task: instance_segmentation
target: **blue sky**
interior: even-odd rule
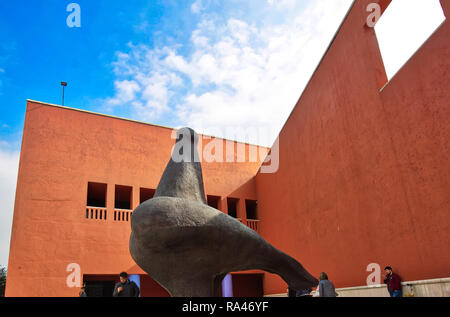
[[[26,1],[0,1],[0,200],[7,202],[0,215],[0,265],[7,265],[10,231],[26,99],[31,99],[61,105],[62,89],[59,82],[67,81],[65,106],[99,112],[172,127],[190,126],[200,132],[270,146],[286,120],[350,6],[353,0],[131,0],[127,1],[87,0],[32,0]],[[381,19],[376,29],[389,78],[393,76],[444,19],[438,0],[430,0],[425,3],[421,0],[394,0],[393,4]],[[69,28],[65,22],[69,14],[65,7],[74,1],[81,7],[81,28]],[[246,139],[233,133],[239,128],[250,126],[266,130],[254,138]]]
[[[126,2],[120,1],[95,1],[81,0],[77,1],[81,8],[81,28],[69,28],[66,24],[66,7],[72,1],[48,0],[44,1],[1,1],[0,6],[0,106],[2,115],[0,119],[0,141],[16,148],[20,143],[26,99],[32,99],[61,105],[61,80],[70,83],[66,89],[65,102],[66,106],[107,113],[170,126],[178,126],[186,123],[167,111],[140,116],[136,108],[126,105],[110,108],[106,99],[116,96],[118,80],[127,80],[115,71],[119,53],[132,53],[131,45],[144,45],[147,51],[166,48],[176,51],[177,56],[188,57],[197,49],[192,41],[193,32],[199,29],[199,23],[210,21],[226,28],[228,20],[242,21],[258,28],[281,24],[290,14],[289,10],[295,7],[295,12],[300,12],[310,1],[282,1],[272,4],[257,0],[243,1],[238,0],[220,1],[208,0],[198,1],[178,1],[172,0],[156,1],[134,0]],[[218,83],[204,82],[194,88],[188,80],[184,80],[183,85],[170,90],[174,95],[167,106],[172,108],[186,96],[186,91],[208,91]],[[335,21],[342,19],[343,8]],[[351,3],[345,0],[340,3]]]
[[[26,98],[57,104],[61,104],[61,87],[59,83],[63,80],[69,83],[66,96],[66,105],[85,109],[96,110],[97,100],[114,94],[114,76],[111,63],[115,57],[115,52],[125,50],[129,42],[144,42],[150,45],[160,42],[164,42],[166,37],[173,37],[175,41],[183,42],[189,33],[180,32],[183,28],[191,29],[195,21],[184,18],[191,9],[187,1],[178,1],[174,10],[174,1],[129,1],[125,6],[123,1],[92,1],[80,0],[82,28],[68,28],[65,21],[69,14],[65,8],[71,1],[51,0],[43,1],[0,1],[0,67],[4,70],[1,75],[0,104],[2,114],[0,126],[8,125],[0,130],[0,139],[15,142],[22,128]],[[138,29],[144,20],[148,23],[147,29]]]

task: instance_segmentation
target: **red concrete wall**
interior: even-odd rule
[[[233,293],[233,297],[264,297],[263,282],[263,274],[232,274]]]
[[[257,174],[256,181],[262,235],[270,242],[300,260],[315,277],[324,270],[337,287],[365,285],[367,276],[366,268],[368,264],[391,265],[406,280],[437,278],[450,276],[450,223],[449,219],[450,201],[450,89],[450,26],[447,20],[380,93],[380,89],[387,81],[374,30],[365,25],[367,4],[374,1],[357,1],[354,5],[279,136],[280,148],[280,170],[274,174]],[[286,284],[278,276],[265,274],[265,294],[286,292]]]
[[[151,278],[147,275],[142,275],[140,281],[140,291],[141,297],[170,297],[170,295],[167,291]]]
[[[66,279],[70,272],[66,272],[67,264],[78,263],[81,268],[81,274],[104,275],[126,271],[130,274],[143,274],[129,255],[128,243],[131,230],[129,222],[117,222],[113,221],[114,207],[114,185],[133,186],[133,209],[139,205],[139,187],[155,189],[170,157],[175,140],[171,138],[172,129],[155,126],[29,101],[27,106],[16,194],[6,292],[6,296],[77,296],[79,289],[66,287]],[[228,196],[244,199],[256,199],[254,177],[261,162],[251,163],[202,163],[206,194],[221,196],[223,201]],[[107,197],[108,221],[85,219],[88,182],[107,183]],[[226,203],[219,207],[226,212]],[[247,151],[253,146],[245,144]]]

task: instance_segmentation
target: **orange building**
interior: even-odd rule
[[[279,135],[279,170],[274,173],[260,173],[262,156],[255,162],[202,163],[205,187],[209,204],[237,218],[258,232],[270,243],[296,258],[315,276],[325,270],[338,287],[366,285],[368,264],[391,265],[407,281],[450,277],[450,220],[450,142],[450,26],[447,20],[388,83],[374,29],[366,25],[368,3],[378,2],[384,10],[391,1],[385,0],[359,0],[354,3],[293,111]],[[172,129],[28,100],[19,168],[6,290],[6,296],[77,296],[79,287],[68,287],[68,264],[79,265],[82,278],[99,295],[109,291],[119,272],[124,270],[138,278],[143,296],[166,296],[166,292],[134,264],[129,254],[130,214],[142,201],[151,198],[170,156],[174,141]],[[255,296],[286,292],[286,284],[276,275],[254,271],[231,274],[234,296]],[[441,0],[446,17],[450,12],[450,0]],[[260,147],[244,143],[246,156]],[[212,139],[202,136],[203,149]],[[234,156],[242,145],[235,144]]]
[[[20,160],[9,264],[7,296],[73,296],[78,294],[79,288],[67,288],[66,279],[72,273],[65,270],[72,263],[78,265],[88,287],[108,290],[114,281],[118,281],[118,273],[122,271],[142,276],[140,284],[143,297],[168,294],[141,270],[133,261],[129,252],[130,223],[132,211],[142,202],[152,197],[170,157],[175,140],[174,130],[167,128],[32,101],[28,101]],[[233,163],[203,163],[203,173],[208,202],[212,206],[230,214],[257,230],[255,176],[262,162],[237,163],[237,157],[232,157]],[[239,145],[233,142],[234,156],[250,153],[259,147],[244,143],[245,152],[238,152]],[[261,284],[261,274],[256,273],[248,277],[237,276],[235,280],[246,278]],[[201,135],[204,148],[213,140]],[[269,150],[263,148],[264,155]]]

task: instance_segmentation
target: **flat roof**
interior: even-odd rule
[[[175,128],[169,127],[145,122],[116,116],[85,110],[70,107],[59,105],[44,102],[28,99],[27,98],[27,102],[29,102],[49,106],[57,108],[75,111],[81,112],[89,114],[101,116],[115,119],[127,121],[135,123],[167,129],[174,130],[178,130]],[[212,136],[200,133],[200,135],[211,138],[220,139],[227,141],[232,141],[237,143],[260,147],[270,149],[269,147],[253,144],[245,142],[235,141],[237,140],[231,140],[220,137]]]

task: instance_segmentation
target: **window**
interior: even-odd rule
[[[253,220],[257,220],[258,219],[257,210],[257,201],[255,200],[245,200],[246,207],[246,211],[247,219]]]
[[[441,24],[445,19],[443,11],[439,0],[417,0],[399,1],[394,0],[385,11],[377,23],[375,29],[377,36],[387,75],[389,80],[394,76]]]
[[[106,206],[106,202],[107,184],[89,182],[88,184],[87,199],[87,206],[105,208]]]
[[[155,193],[155,189],[140,188],[140,204],[141,204],[146,201],[152,198],[154,198],[153,197]]]
[[[207,195],[207,202],[208,206],[213,207],[211,208],[219,209],[219,205],[220,197],[218,196]]]
[[[227,198],[228,211],[228,215],[232,217],[237,218],[237,207],[239,199],[233,198]]]
[[[115,207],[116,209],[120,209],[131,210],[132,208],[131,204],[132,198],[132,187],[129,186],[117,185],[115,187]]]

